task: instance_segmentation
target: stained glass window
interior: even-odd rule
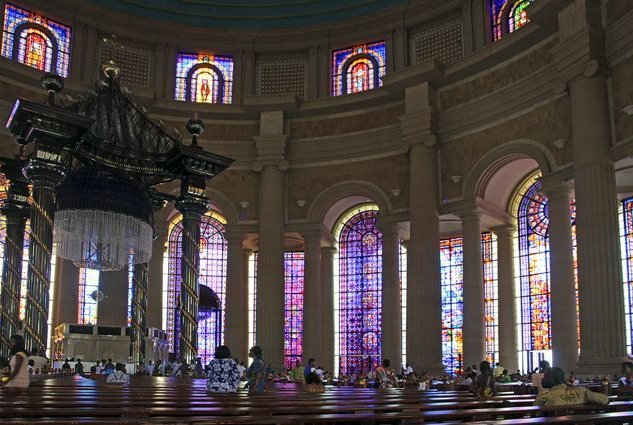
[[[294,367],[297,361],[301,361],[302,349],[303,317],[303,312],[304,270],[304,252],[286,252],[284,256],[285,272],[285,299],[284,332],[284,357],[286,369]]]
[[[375,205],[367,204],[356,208],[346,213],[339,221],[334,233],[338,244],[338,279],[335,279],[335,342],[335,367],[339,374],[350,375],[366,373],[380,364],[381,358],[381,328],[382,258],[382,234],[377,228],[378,209]]]
[[[332,55],[332,74],[331,92],[332,96],[355,93],[373,89],[382,86],[382,78],[386,71],[386,46],[384,40],[347,48],[334,51]]]
[[[177,57],[176,83],[175,96],[176,100],[203,103],[217,103],[228,104],[232,103],[233,77],[234,63],[232,57],[201,53],[197,54],[187,53],[179,53]]]
[[[257,344],[256,341],[256,301],[257,279],[257,261],[258,253],[253,253],[249,256],[248,267],[248,309],[249,331],[248,342],[249,348]]]
[[[498,262],[496,237],[493,233],[485,232],[482,236],[483,277],[484,283],[484,303],[485,337],[485,345],[486,359],[494,365],[498,360]]]
[[[550,260],[548,201],[542,189],[540,181],[540,172],[535,172],[529,176],[519,185],[513,207],[513,215],[517,218],[516,259],[517,281],[519,297],[518,322],[519,326],[521,363],[524,370],[531,370],[543,359],[552,361],[551,342]],[[576,251],[575,200],[572,199],[570,205],[570,222],[572,235],[574,270],[576,290],[576,309],[578,318],[578,289]]]
[[[491,21],[491,28],[493,41],[499,40],[506,34],[513,32],[527,24],[530,18],[527,16],[526,9],[535,0],[489,0],[490,8],[489,13]]]
[[[407,313],[407,249],[404,243],[399,243],[399,265],[401,308],[401,326],[402,336],[401,340],[402,366],[406,365],[406,356],[407,320],[406,321]]]
[[[633,354],[633,198],[626,198],[621,204],[619,213],[621,244],[623,281],[625,316],[627,353]]]
[[[71,28],[53,20],[7,3],[5,7],[3,31],[2,56],[43,71],[56,73],[63,77],[68,77],[70,56]]]
[[[78,293],[78,324],[89,324],[96,325],[98,317],[98,304],[101,300],[101,294],[99,290],[99,280],[100,274],[98,270],[83,268],[79,268]]]
[[[214,210],[202,217],[201,223],[200,246],[200,267],[199,284],[208,287],[217,297],[220,305],[219,316],[202,308],[199,309],[198,334],[198,354],[205,364],[213,357],[216,346],[222,343],[224,332],[224,309],[226,286],[227,243],[224,234],[225,219]],[[178,353],[179,321],[179,313],[177,309],[180,295],[181,275],[181,244],[183,227],[182,216],[178,215],[171,221],[166,252],[167,267],[165,279],[167,284],[166,289],[167,312],[166,328],[168,335],[169,352]]]
[[[463,321],[463,239],[459,238],[441,239],[440,244],[441,299],[442,319],[442,358],[447,373],[452,374],[461,372],[463,368],[463,337],[462,333]]]

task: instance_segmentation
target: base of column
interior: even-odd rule
[[[591,359],[583,358],[581,354],[578,364],[578,368],[574,371],[577,376],[588,376],[605,375],[610,376],[616,374],[620,374],[621,364],[626,361],[630,361],[632,360],[626,357],[608,358],[599,358]]]

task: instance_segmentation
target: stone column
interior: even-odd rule
[[[434,126],[434,110],[431,105],[434,97],[432,87],[425,83],[417,86],[407,88],[405,92],[406,114],[400,118],[404,145],[409,146],[410,202],[410,238],[408,246],[407,269],[407,303],[408,307],[407,328],[407,356],[409,364],[417,371],[426,371],[432,374],[443,374],[441,339],[441,303],[440,280],[438,192],[437,169],[437,156],[435,147]]]
[[[25,169],[25,174],[32,183],[32,196],[33,200],[30,212],[31,237],[29,248],[29,264],[27,278],[26,310],[25,319],[25,344],[28,350],[37,347],[45,348],[47,344],[50,278],[51,266],[51,254],[53,243],[53,216],[55,208],[55,188],[62,180],[65,174],[64,168],[43,160],[38,157],[33,157]]]
[[[228,247],[227,250],[227,274],[225,312],[225,343],[229,348],[234,357],[241,361],[248,362],[248,271],[247,264],[244,260],[244,255],[243,244],[244,234],[240,231],[231,230],[227,225],[226,235]]]
[[[518,356],[516,310],[516,306],[514,264],[514,252],[513,239],[515,227],[511,225],[503,225],[490,229],[497,235],[498,265],[498,315],[499,361],[502,366],[512,373],[518,370]]]
[[[129,285],[128,272],[127,267],[122,270],[116,271],[103,271],[99,272],[99,289],[104,295],[104,299],[98,303],[97,324],[104,326],[126,326],[128,314],[128,295]]]
[[[147,325],[146,315],[147,309],[147,294],[149,278],[148,267],[148,263],[144,263],[134,265],[132,279],[132,297],[131,320],[131,330],[130,334],[131,346],[130,345],[132,361],[137,365],[141,362],[145,362],[145,340]]]
[[[163,329],[163,309],[167,309],[167,305],[163,306],[163,278],[163,263],[167,238],[168,227],[167,216],[170,210],[164,207],[162,210],[154,213],[156,239],[153,242],[152,251],[153,253],[148,265],[148,277],[149,283],[147,293],[147,304],[146,317],[147,327],[154,327],[159,329]]]
[[[570,217],[571,188],[563,183],[549,183],[543,178],[543,187],[548,198],[549,218],[550,256],[551,329],[553,357],[553,364],[563,369],[567,375],[575,369],[578,358],[578,342],[575,283],[573,256],[573,246]]]
[[[323,357],[322,365],[326,371],[333,372],[339,372],[334,370],[334,335],[334,320],[339,320],[334,315],[334,300],[333,283],[334,257],[337,250],[330,246],[321,248],[321,271],[322,293],[322,299],[321,308],[322,306],[321,325],[322,357]]]
[[[383,359],[389,359],[393,368],[399,370],[402,357],[401,349],[402,345],[401,309],[400,300],[399,257],[399,246],[400,240],[398,223],[380,222],[380,227],[383,239],[382,256],[382,355]]]
[[[69,260],[58,258],[57,269],[58,267],[58,292],[56,306],[56,318],[55,323],[58,325],[64,323],[69,323],[73,324],[78,323],[78,297],[79,299],[78,283],[79,269]]]
[[[470,365],[479,364],[485,357],[484,295],[483,280],[483,269],[481,239],[481,226],[480,213],[474,210],[458,213],[462,221],[463,243],[463,339],[464,365]]]
[[[28,200],[29,191],[27,182],[22,179],[18,179],[17,170],[3,164],[2,170],[10,180],[10,185],[1,211],[6,221],[6,231],[3,262],[2,279],[0,290],[0,355],[9,358],[9,340],[12,335],[16,334],[18,329],[21,283],[25,226],[29,210]]]
[[[257,160],[253,165],[253,170],[260,173],[260,179],[258,199],[259,205],[259,241],[257,275],[257,320],[256,329],[258,345],[262,347],[264,359],[277,371],[285,370],[284,363],[284,247],[285,203],[285,172],[290,166],[284,158],[286,137],[283,133],[284,125],[283,111],[262,112],[260,122],[260,135],[255,137],[257,152]]]
[[[208,200],[202,197],[198,193],[204,193],[205,182],[189,178],[182,181],[181,195],[176,203],[176,207],[183,215],[181,275],[181,286],[178,313],[180,329],[177,351],[180,358],[190,363],[196,359],[198,350],[197,335],[199,292],[200,232],[201,216],[208,210]]]
[[[304,232],[305,242],[304,294],[303,299],[303,338],[302,357],[304,362],[311,358],[315,358],[318,364],[322,365],[324,359],[323,354],[322,328],[323,312],[322,304],[323,300],[321,272],[321,231],[312,231],[310,232]]]
[[[609,105],[607,87],[607,71],[604,67],[604,35],[601,25],[601,3],[584,0],[576,0],[559,13],[560,41],[552,51],[555,64],[562,78],[569,82],[572,132],[573,162],[577,219],[578,270],[580,301],[580,320],[581,348],[578,373],[583,375],[610,374],[619,369],[619,364],[626,359],[624,308],[618,232],[616,184],[610,150],[612,137],[609,116]]]

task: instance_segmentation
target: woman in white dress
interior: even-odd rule
[[[10,373],[8,382],[7,382],[4,387],[23,388],[27,388],[29,385],[29,377],[27,360],[28,354],[24,347],[24,340],[22,336],[18,335],[12,335],[9,341],[10,352],[11,356],[9,365],[10,367]]]

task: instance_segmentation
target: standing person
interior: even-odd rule
[[[247,370],[248,388],[250,393],[260,393],[265,391],[265,364],[262,358],[262,351],[260,346],[253,346],[249,352],[249,357],[253,359],[253,361]]]
[[[231,358],[230,350],[227,346],[221,345],[216,348],[214,358],[209,362],[207,380],[207,390],[211,392],[220,393],[234,393],[237,391],[241,376],[236,361]]]
[[[298,359],[295,364],[295,366],[290,372],[290,377],[293,382],[298,383],[303,383],[304,381],[304,369],[301,365],[301,363]]]
[[[397,383],[395,371],[390,368],[390,359],[384,359],[382,365],[376,369],[376,380],[380,389],[394,388],[397,387]]]
[[[495,380],[494,380],[492,367],[488,361],[482,361],[480,364],[479,369],[481,373],[476,379],[473,387],[473,391],[477,396],[482,397],[489,397],[495,395],[496,391]]]
[[[306,379],[309,374],[314,372],[315,370],[314,363],[315,365],[315,359],[311,358],[310,358],[307,363],[305,367],[303,375],[304,375],[304,380]]]
[[[4,387],[25,388],[29,386],[29,377],[27,361],[28,354],[25,349],[23,336],[18,335],[11,336],[9,341],[10,355],[11,355],[9,365],[10,369],[10,373],[8,377],[8,381]]]

